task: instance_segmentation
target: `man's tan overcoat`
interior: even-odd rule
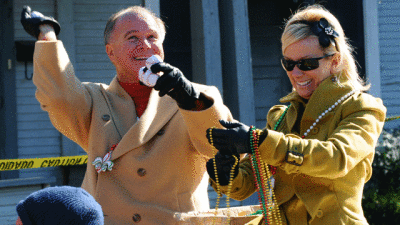
[[[33,82],[37,87],[36,96],[43,110],[47,111],[54,126],[63,134],[81,146],[88,153],[88,165],[82,187],[95,197],[102,207],[107,225],[142,224],[174,224],[173,213],[209,209],[209,204],[207,192],[208,178],[205,168],[205,162],[216,153],[206,139],[206,129],[214,126],[220,127],[218,119],[233,120],[229,110],[223,105],[221,97],[216,88],[196,84],[200,91],[215,102],[209,109],[196,112],[179,109],[175,101],[168,96],[160,98],[157,91],[152,90],[146,111],[138,120],[133,101],[114,78],[109,86],[104,84],[80,82],[74,74],[74,70],[61,41],[47,42],[38,41],[35,45]],[[118,144],[112,154],[113,167],[111,171],[97,173],[91,162],[97,157],[103,157],[114,144]]]

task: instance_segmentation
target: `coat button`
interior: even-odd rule
[[[105,121],[109,121],[110,119],[110,115],[106,114],[102,116],[102,120]]]
[[[140,177],[142,177],[146,175],[146,170],[143,168],[139,168],[137,172]]]
[[[319,218],[321,218],[323,215],[323,211],[319,209],[317,212],[316,216]]]
[[[164,134],[165,132],[165,130],[161,129],[163,130],[159,130],[157,133],[158,136],[160,136]]]
[[[137,223],[141,221],[141,216],[138,214],[134,214],[132,218],[132,220],[136,223]]]
[[[318,127],[314,127],[311,131],[312,134],[317,134],[319,132],[319,128]]]

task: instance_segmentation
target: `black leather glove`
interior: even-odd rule
[[[229,155],[233,155],[247,153],[251,154],[250,141],[250,127],[244,124],[237,122],[232,122],[220,120],[220,124],[227,129],[218,129],[216,128],[212,129],[212,138],[214,147],[219,150],[222,154]],[[211,143],[210,131],[208,128],[207,135],[208,141]]]
[[[192,84],[183,74],[178,68],[174,67],[167,63],[163,62],[150,66],[153,73],[163,72],[164,74],[158,79],[154,88],[155,90],[159,91],[159,96],[161,97],[167,94],[173,98],[177,102],[179,107],[187,110],[191,109],[195,107],[195,101],[199,99],[200,93]]]
[[[43,24],[49,24],[53,26],[56,35],[58,35],[60,31],[60,25],[55,19],[51,17],[45,16],[41,13],[36,11],[31,11],[31,8],[28,6],[24,6],[21,15],[21,23],[27,33],[31,35],[37,39],[40,33],[39,26]]]
[[[215,157],[216,165],[217,169],[219,184],[223,186],[228,185],[229,183],[230,175],[232,168],[235,163],[235,158],[231,155],[224,155],[219,152],[215,155]],[[214,159],[210,159],[206,164],[206,168],[209,175],[212,180],[216,181],[214,166]],[[237,164],[234,169],[233,178],[234,179],[238,175],[239,169],[239,165]],[[239,161],[239,155],[236,155],[236,156]]]
[[[229,155],[243,154],[246,153],[252,154],[252,150],[250,146],[250,127],[242,123],[238,122],[232,122],[220,120],[220,124],[227,129],[208,128],[206,136],[211,145],[210,129],[212,129],[212,138],[214,147],[219,150],[222,154]],[[259,137],[259,144],[261,144],[268,135],[268,131],[265,129]]]

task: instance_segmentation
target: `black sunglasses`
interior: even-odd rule
[[[335,54],[329,54],[331,55],[327,55],[320,57],[316,58],[312,58],[304,59],[297,61],[288,60],[284,58],[281,59],[281,61],[283,68],[287,71],[292,71],[297,64],[297,66],[298,68],[303,71],[308,71],[316,69],[319,67],[319,60],[333,55]]]

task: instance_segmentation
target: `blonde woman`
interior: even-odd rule
[[[254,155],[258,152],[261,160],[269,165],[275,181],[274,190],[282,224],[311,224],[315,225],[338,224],[368,224],[363,214],[361,203],[364,184],[370,179],[372,171],[371,166],[374,156],[375,146],[384,124],[386,110],[381,100],[364,92],[369,89],[359,77],[351,49],[339,21],[328,11],[317,4],[297,11],[286,23],[282,36],[282,64],[293,86],[293,91],[279,100],[284,104],[272,107],[267,116],[267,125],[262,131],[247,126],[241,123],[220,122],[226,129],[207,129],[207,138],[219,151],[215,160],[208,161],[207,168],[213,187],[216,188],[215,164],[222,192],[226,192],[230,185],[231,191],[230,197],[239,200],[245,199],[256,191],[256,175],[262,171],[253,170],[250,154]],[[228,185],[229,174],[234,161],[232,156],[240,154],[247,154],[234,171],[232,184]],[[250,224],[262,223],[261,218]],[[258,148],[253,143],[258,140]],[[272,219],[269,224],[278,222]]]

